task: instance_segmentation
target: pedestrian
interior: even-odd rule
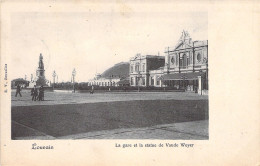
[[[34,85],[33,92],[33,94],[32,101],[36,101],[38,95],[38,91],[36,85]]]
[[[92,88],[90,92],[90,94],[93,94],[94,92],[94,86],[92,86]]]
[[[21,88],[20,84],[18,84],[16,89],[16,93],[15,96],[16,98],[18,93],[20,96],[21,97],[22,97],[21,93],[19,92],[21,92]]]
[[[31,96],[33,96],[34,90],[34,88],[32,88],[31,91]]]
[[[198,93],[198,89],[196,85],[195,88],[195,93]]]
[[[44,99],[44,90],[42,85],[39,89],[39,93],[38,98],[39,101],[43,101]]]

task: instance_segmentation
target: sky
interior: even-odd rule
[[[113,11],[107,12],[91,12],[90,10],[85,12],[62,12],[57,13],[43,12],[22,12],[13,14],[11,18],[11,56],[12,66],[11,79],[24,78],[27,74],[27,81],[32,73],[35,76],[40,54],[42,52],[45,69],[45,75],[47,80],[52,80],[52,72],[55,70],[58,76],[58,81],[70,81],[73,68],[76,68],[76,81],[81,82],[86,82],[93,77],[97,73],[101,73],[110,67],[117,63],[128,61],[138,53],[144,54],[165,56],[164,51],[166,47],[172,47],[176,45],[180,37],[183,30],[188,31],[193,40],[208,40],[208,18],[207,13],[177,12],[161,12],[157,13],[149,12],[122,13]]]

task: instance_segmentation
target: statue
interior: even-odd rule
[[[47,79],[46,81],[45,74],[44,65],[43,61],[43,57],[41,53],[40,53],[38,65],[38,69],[36,71],[36,75],[34,78],[32,73],[31,75],[31,81],[29,87],[31,87],[31,88],[35,86],[33,85],[40,86],[48,86],[47,83],[49,83]]]
[[[44,86],[46,85],[45,72],[44,68],[43,57],[41,53],[40,53],[38,65],[38,68],[36,72],[36,85],[39,86],[43,85]]]
[[[42,54],[40,52],[39,61],[39,67],[37,68],[41,69],[44,69],[43,58]]]

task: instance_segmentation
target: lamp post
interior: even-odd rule
[[[198,71],[200,72],[201,80],[200,84],[201,82],[200,88],[201,86],[200,90],[201,88],[201,96],[202,94],[202,84],[203,86],[202,79],[202,70]]]
[[[56,74],[55,70],[54,70],[52,75],[53,77],[53,89],[54,91],[54,87]]]
[[[206,74],[205,78],[206,84],[205,89],[209,90],[208,89],[208,60],[209,59],[205,58],[203,60],[206,65]]]
[[[138,71],[138,92],[140,92],[140,85],[141,87],[140,83],[141,85],[141,81],[142,75],[141,77],[141,72],[142,68],[141,70],[142,66],[141,62],[142,58],[141,60],[142,57],[140,53],[139,56],[140,56],[139,59],[140,59]]]
[[[137,81],[138,85],[138,92],[140,92],[140,80],[141,76],[140,75],[140,71],[138,71],[138,78],[137,76],[138,82]]]
[[[181,76],[181,77],[183,81],[183,86],[185,92],[185,80],[188,78],[184,75]]]
[[[75,94],[75,80],[76,72],[75,67],[72,72],[72,76],[73,86],[73,91]]]

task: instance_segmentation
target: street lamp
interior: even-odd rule
[[[72,72],[72,76],[73,80],[72,79],[73,83],[73,91],[75,94],[75,80],[76,72],[75,67]]]
[[[55,70],[54,70],[52,75],[53,77],[53,89],[54,91],[54,87],[56,74]]]
[[[188,78],[184,75],[181,76],[181,77],[183,81],[183,86],[185,92],[185,80]]]
[[[203,60],[206,65],[206,77],[205,75],[206,78],[205,79],[206,83],[206,87],[205,87],[208,91],[208,60],[209,59],[205,58]]]
[[[202,74],[203,74],[202,70],[198,71],[200,72],[201,80],[200,85],[201,89],[200,87],[201,91],[201,96],[202,94],[202,89],[203,81]]]
[[[141,76],[140,75],[140,71],[138,71],[138,78],[137,76],[138,80],[137,84],[138,82],[138,92],[140,92],[140,80]]]

